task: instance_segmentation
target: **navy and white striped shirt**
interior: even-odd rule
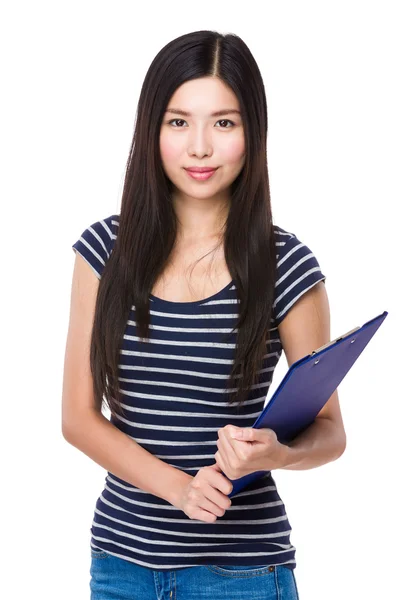
[[[219,429],[229,424],[249,428],[261,413],[282,348],[277,327],[297,299],[318,282],[326,279],[312,251],[294,235],[275,225],[278,272],[269,341],[259,377],[243,407],[238,411],[237,404],[229,405],[224,392],[235,351],[236,329],[231,344],[221,338],[235,326],[238,303],[234,281],[209,298],[192,302],[173,302],[150,295],[150,341],[141,342],[135,330],[135,313],[132,305],[120,353],[119,378],[126,418],[111,416],[111,422],[149,452],[174,467],[195,476],[199,469],[214,463]],[[165,500],[130,484],[108,471],[102,492],[96,502],[91,530],[91,547],[148,568],[166,570],[203,565],[281,565],[295,569],[295,549],[290,540],[291,528],[284,505],[271,473],[249,485],[231,498],[231,506],[213,523],[194,520]],[[112,215],[94,223],[84,231],[72,247],[85,259],[99,279],[112,250],[119,227],[119,215]]]

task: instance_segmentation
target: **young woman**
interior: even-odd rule
[[[171,41],[157,54],[147,73],[140,96],[133,140],[128,161],[120,212],[99,220],[86,228],[73,246],[75,257],[63,390],[63,436],[107,471],[103,490],[96,502],[91,530],[91,599],[96,600],[115,598],[239,599],[298,599],[294,570],[296,563],[288,515],[271,473],[275,469],[307,469],[337,459],[345,448],[345,436],[337,394],[331,397],[312,425],[288,446],[281,444],[271,429],[253,430],[252,425],[262,410],[275,368],[284,348],[289,364],[330,340],[328,302],[324,276],[314,254],[297,236],[272,222],[266,155],[267,111],[263,82],[257,64],[245,43],[236,35],[199,30]],[[232,480],[259,469],[270,472],[230,498]],[[103,400],[110,409],[110,421],[101,414]]]

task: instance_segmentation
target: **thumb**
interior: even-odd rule
[[[215,470],[219,471],[220,473],[221,471],[221,469],[217,462],[211,465],[208,465]]]

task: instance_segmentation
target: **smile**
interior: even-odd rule
[[[195,171],[191,171],[187,169],[185,169],[186,173],[192,178],[196,180],[206,180],[210,178],[215,173],[217,169],[214,169],[210,171],[200,172]]]

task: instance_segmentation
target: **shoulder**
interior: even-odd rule
[[[274,311],[274,319],[276,326],[280,324],[292,307],[304,294],[322,280],[325,284],[326,277],[322,270],[318,260],[312,249],[297,237],[297,235],[275,224],[274,228],[277,250],[275,296],[273,307]]]
[[[111,248],[112,247],[117,235],[119,226],[119,214],[113,214],[97,221],[90,225],[87,229],[92,231],[95,235],[95,233],[106,243],[107,247]]]
[[[87,243],[90,241],[98,240],[101,245],[105,245],[108,249],[112,246],[117,234],[119,225],[119,214],[114,214],[98,220],[87,226],[82,232],[80,237]]]
[[[84,229],[77,240],[72,246],[74,252],[80,254],[85,261],[89,264],[98,278],[100,278],[106,263],[110,256],[118,233],[119,223],[119,214],[113,214],[96,221],[91,224]]]
[[[295,234],[291,232],[286,230],[278,225],[274,224],[273,225],[274,234],[276,242],[276,250],[277,254],[280,254],[280,249],[293,238],[296,238]]]

